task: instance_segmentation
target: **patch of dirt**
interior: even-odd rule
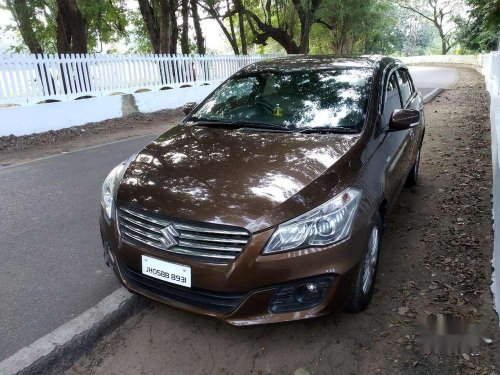
[[[491,162],[488,111],[488,99],[481,76],[472,70],[460,70],[460,82],[454,89],[445,91],[426,107],[427,132],[423,147],[420,181],[416,187],[404,190],[395,209],[392,213],[383,240],[379,272],[373,300],[366,312],[358,314],[342,313],[314,320],[259,327],[237,328],[157,304],[152,308],[130,319],[112,334],[97,344],[93,351],[68,370],[67,374],[157,374],[161,373],[204,374],[431,374],[496,374],[498,370],[499,336],[490,292],[491,260],[493,244],[491,221]],[[481,326],[483,335],[493,341],[460,354],[425,354],[416,341],[420,324],[416,317],[431,314],[449,313],[467,317]]]
[[[12,135],[0,137],[0,167],[10,165],[64,152],[72,151],[83,148],[139,136],[154,135],[160,134],[179,122],[184,116],[181,108],[173,110],[165,110],[147,114],[137,113],[121,118],[117,118],[59,130],[17,137]]]

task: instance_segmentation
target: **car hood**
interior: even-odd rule
[[[186,126],[179,125],[157,138],[138,153],[125,172],[117,193],[117,202],[119,206],[129,205],[153,211],[164,215],[183,219],[240,226],[255,232],[283,222],[322,202],[341,182],[341,175],[349,175],[353,170],[351,161],[343,169],[348,171],[340,174],[335,167],[340,159],[345,159],[360,135],[286,133]]]

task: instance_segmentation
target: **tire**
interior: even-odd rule
[[[411,187],[416,185],[418,181],[419,166],[420,162],[420,157],[421,151],[419,148],[416,158],[415,162],[407,177],[405,184],[406,187]]]
[[[372,298],[378,265],[378,261],[380,250],[380,244],[384,226],[382,218],[378,212],[371,229],[369,242],[357,274],[354,287],[350,298],[345,308],[348,311],[357,313],[366,309]]]

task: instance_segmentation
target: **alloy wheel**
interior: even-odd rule
[[[364,295],[365,293],[366,295],[369,291],[373,282],[375,272],[378,259],[379,241],[379,230],[377,226],[374,226],[371,232],[368,246],[368,250],[367,255],[364,262],[363,283],[362,287]]]
[[[417,154],[415,165],[414,173],[415,175],[415,181],[417,181],[418,177],[419,166],[420,160],[420,155],[421,151],[419,150]]]

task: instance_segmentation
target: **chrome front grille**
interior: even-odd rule
[[[146,246],[164,251],[191,257],[202,258],[206,260],[229,261],[234,259],[243,251],[250,239],[249,232],[241,228],[235,228],[222,225],[202,223],[193,224],[175,219],[168,218],[142,210],[122,206],[119,210],[119,224],[120,234],[123,240],[132,244]]]

